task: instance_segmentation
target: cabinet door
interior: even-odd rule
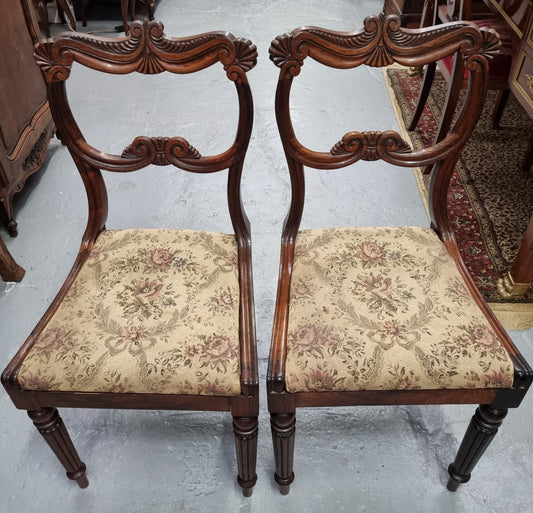
[[[31,0],[0,0],[0,182],[0,219],[4,221],[11,235],[16,235],[16,222],[14,221],[11,202],[13,194],[22,188],[25,179],[39,168],[44,159],[49,142],[54,130],[48,103],[45,82],[33,57],[33,39],[37,37],[36,19]]]

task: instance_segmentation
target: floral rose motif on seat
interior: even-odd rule
[[[156,248],[146,252],[145,263],[148,268],[152,268],[160,270],[163,270],[169,267],[174,257],[173,253],[169,249],[163,248]]]
[[[363,228],[309,229],[298,234],[291,283],[286,365],[286,385],[290,392],[317,390],[357,390],[509,387],[513,381],[514,367],[503,345],[471,296],[454,263],[435,233],[426,228],[410,227]]]
[[[384,248],[375,241],[366,241],[361,243],[356,246],[356,255],[363,261],[363,266],[375,264],[381,264],[383,261],[385,253],[384,252]]]
[[[124,290],[117,295],[117,304],[123,307],[123,315],[126,317],[138,316],[139,319],[153,317],[157,318],[161,316],[165,308],[176,306],[175,295],[172,290],[171,284],[168,284],[163,293],[162,291],[165,284],[157,280],[142,280],[138,281],[134,280],[129,284],[124,286]]]
[[[23,388],[34,390],[66,390],[71,391],[232,395],[240,395],[239,358],[239,294],[237,245],[233,235],[182,230],[122,230],[102,232],[68,294],[44,330],[36,339],[20,369],[18,380]]]
[[[215,369],[221,372],[227,372],[229,365],[237,360],[238,356],[237,348],[230,338],[222,335],[213,334],[211,337],[207,338],[204,343],[199,346],[200,353],[199,357],[202,362],[201,366],[204,367],[206,366],[212,369]]]
[[[335,379],[335,370],[331,373],[318,369],[310,369],[309,371],[303,374],[302,379],[307,389],[315,391],[331,391],[339,388],[339,384],[343,381],[341,380]]]
[[[219,289],[210,299],[209,311],[215,312],[224,315],[230,315],[234,313],[237,307],[238,303],[238,297],[237,292],[233,290],[228,287],[224,289]]]

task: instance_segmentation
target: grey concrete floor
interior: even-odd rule
[[[274,484],[269,422],[262,388],[257,482],[252,499],[244,499],[235,480],[236,469],[231,418],[223,413],[62,409],[62,415],[88,471],[90,486],[83,491],[65,477],[63,470],[25,414],[14,407],[4,390],[0,390],[0,455],[0,512],[231,512],[235,511],[468,512],[531,511],[532,487],[533,431],[530,427],[533,393],[510,415],[473,474],[472,481],[453,494],[446,490],[446,467],[453,457],[475,406],[368,407],[298,411],[295,480],[288,497],[280,496]],[[301,25],[316,25],[339,30],[357,29],[366,15],[380,12],[382,0],[340,0],[332,4],[320,0],[268,1],[159,0],[156,17],[164,22],[167,35],[177,36],[222,29],[252,39],[259,49],[259,63],[248,75],[255,98],[255,124],[245,169],[244,200],[253,230],[258,346],[263,387],[274,305],[280,230],[289,199],[289,180],[275,125],[273,102],[278,70],[268,59],[268,46],[275,36]],[[223,148],[230,138],[235,102],[233,87],[219,69],[203,72],[200,77],[136,76],[125,88],[120,76],[97,81],[89,70],[75,69],[70,85],[72,106],[90,143],[119,153],[134,135],[183,135],[205,154]],[[0,283],[0,366],[4,367],[44,312],[71,267],[85,222],[86,209],[82,184],[65,148],[54,139],[42,171],[35,175],[15,200],[20,235],[15,240],[1,232],[12,254],[27,271],[22,283]],[[303,226],[363,224],[427,224],[427,220],[411,171],[394,169],[382,163],[364,163],[344,172],[309,173],[309,204]],[[296,84],[300,95],[294,107],[295,123],[303,141],[316,148],[330,148],[348,129],[398,129],[379,69],[327,73],[308,62]],[[200,215],[207,213],[208,229],[227,231],[230,223],[222,207],[224,192],[223,178],[191,176],[173,169],[153,168],[131,175],[110,176],[108,182],[112,202],[108,227],[155,226],[198,228]],[[510,333],[526,357],[533,362],[533,331]],[[119,24],[118,10],[115,18],[101,21],[90,19],[88,30],[99,30]],[[199,79],[215,94],[200,92]],[[329,196],[325,191],[325,180],[332,182]]]

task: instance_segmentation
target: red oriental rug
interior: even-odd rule
[[[533,132],[533,122],[512,94],[507,104],[498,131],[490,127],[490,118],[494,107],[497,91],[489,91],[485,108],[470,140],[465,147],[452,178],[448,200],[448,207],[456,228],[456,237],[465,263],[480,290],[507,329],[524,329],[533,325],[533,285],[522,299],[504,300],[499,296],[496,286],[497,281],[511,266],[530,218],[533,214],[533,170],[529,174],[522,171],[521,164],[530,138]],[[437,73],[430,96],[416,131],[408,132],[405,128],[409,123],[419,96],[422,79],[420,75],[410,76],[405,68],[390,68],[385,71],[389,90],[405,140],[410,140],[414,147],[419,148],[429,145],[435,134],[445,97],[447,85],[443,77]],[[422,175],[419,168],[414,171],[427,208],[427,188],[430,177]]]

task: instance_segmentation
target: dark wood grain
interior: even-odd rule
[[[287,493],[293,478],[294,416],[297,407],[368,405],[469,403],[490,405],[500,410],[519,405],[533,378],[532,371],[486,304],[467,272],[460,256],[446,204],[450,179],[457,160],[474,127],[484,103],[488,77],[488,61],[500,47],[499,37],[493,32],[482,30],[469,22],[458,22],[419,30],[401,28],[399,17],[382,15],[366,19],[362,30],[351,33],[342,33],[315,27],[303,27],[273,39],[269,57],[280,70],[275,103],[277,123],[286,156],[292,191],[291,202],[282,232],[279,276],[267,380],[268,404],[271,418],[276,464],[275,478],[282,493]],[[378,390],[288,393],[285,382],[285,362],[287,350],[288,322],[291,311],[289,298],[296,240],[305,202],[305,185],[304,166],[320,169],[336,169],[364,160],[379,160],[403,167],[436,165],[429,191],[431,225],[456,263],[470,293],[485,315],[513,360],[515,379],[511,389]],[[458,55],[457,77],[448,93],[448,98],[454,98],[462,84],[464,69],[468,71],[469,86],[466,100],[455,120],[431,147],[414,151],[397,132],[348,132],[327,152],[316,152],[299,142],[293,128],[290,108],[291,84],[309,57],[329,67],[344,69],[362,65],[380,67],[395,63],[407,66],[421,66],[454,54]],[[482,454],[469,442],[464,442],[477,457]]]
[[[229,411],[233,415],[239,473],[238,480],[246,496],[250,496],[257,478],[255,473],[259,406],[258,399],[258,381],[252,276],[252,254],[250,228],[242,203],[240,187],[244,160],[250,138],[253,120],[253,103],[246,73],[255,66],[257,53],[255,46],[249,40],[237,38],[227,32],[212,32],[184,38],[167,38],[159,21],[132,22],[128,36],[119,38],[103,38],[75,32],[63,33],[55,40],[43,39],[35,47],[35,57],[46,81],[51,110],[62,137],[82,178],[87,196],[89,213],[76,260],[62,287],[33,331],[2,374],[2,382],[16,407],[27,410],[41,432],[67,469],[69,476],[82,486],[86,486],[83,466],[56,411],[56,407],[97,408],[162,409]],[[109,201],[102,170],[117,172],[132,172],[150,165],[172,165],[186,171],[203,174],[228,170],[227,191],[228,208],[236,239],[240,290],[239,325],[241,392],[235,396],[223,396],[47,391],[31,391],[22,389],[17,380],[19,370],[30,349],[61,304],[88,257],[97,237],[105,228]],[[234,140],[228,149],[218,155],[203,156],[180,136],[138,137],[119,155],[105,154],[87,143],[69,107],[65,84],[73,62],[107,73],[126,74],[131,73],[156,74],[166,72],[184,74],[194,73],[220,62],[228,79],[234,83],[238,98],[239,114]]]

